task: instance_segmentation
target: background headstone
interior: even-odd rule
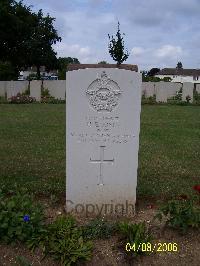
[[[29,81],[6,81],[6,87],[7,97],[8,99],[12,97],[12,96],[16,96],[19,92],[20,94],[24,92],[28,89]]]
[[[177,95],[175,94],[182,88],[182,84],[180,83],[168,82],[160,81],[155,83],[156,91],[156,101],[159,102],[167,102],[167,98],[168,99],[172,97]]]
[[[154,96],[156,93],[155,87],[155,83],[153,82],[142,82],[142,93],[144,93],[146,99],[147,98]]]
[[[3,96],[1,97],[5,97],[6,89],[6,81],[0,81],[0,97]]]
[[[199,94],[200,92],[200,84],[196,84],[196,90]]]
[[[165,82],[161,81],[162,82],[157,82],[155,86],[156,90],[156,102],[167,102],[168,94],[167,89],[166,91],[166,86]]]
[[[194,84],[190,82],[184,82],[183,85],[182,97],[182,101],[186,101],[186,97],[189,96],[191,97],[191,101],[189,102],[193,102],[193,94]]]
[[[45,80],[44,79],[43,84],[44,89],[48,89],[51,96],[55,97],[57,99],[65,100],[66,86],[66,81],[64,80]]]
[[[34,80],[30,82],[30,96],[35,98],[37,102],[38,100],[40,103],[41,99],[41,81],[39,80]]]
[[[133,214],[135,205],[136,195],[139,140],[141,102],[141,74],[133,71],[113,68],[91,68],[87,69],[76,70],[67,72],[66,93],[67,104],[66,105],[66,127],[67,142],[66,146],[67,170],[66,195],[67,203],[67,211],[73,211],[79,214],[104,214],[112,215],[119,212],[125,214]]]

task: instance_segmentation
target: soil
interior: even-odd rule
[[[174,266],[178,265],[185,266],[200,266],[200,231],[194,230],[191,229],[188,233],[183,235],[176,231],[164,226],[164,223],[160,223],[157,221],[152,221],[156,211],[155,205],[146,205],[144,202],[137,207],[137,213],[135,217],[131,218],[131,221],[136,222],[146,221],[154,237],[153,244],[155,244],[157,250],[159,243],[177,243],[178,250],[173,252],[161,251],[155,251],[148,255],[143,255],[136,257],[132,257],[130,252],[125,251],[125,245],[124,248],[121,244],[119,236],[116,235],[106,240],[95,240],[94,244],[93,256],[90,262],[78,265],[91,266],[122,266],[120,265],[129,266],[133,265],[136,266],[144,266],[148,265],[157,266]],[[0,244],[0,266],[12,266],[16,265],[16,256],[24,256],[33,266],[56,266],[60,265],[59,263],[54,261],[49,257],[42,260],[43,256],[41,251],[38,249],[33,253],[30,251],[23,245],[13,246]],[[46,214],[47,222],[51,222],[58,216],[64,213],[64,205],[60,204],[55,207],[49,206],[46,202]],[[79,223],[82,224],[86,223],[89,219],[77,218]]]

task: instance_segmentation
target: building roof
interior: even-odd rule
[[[188,76],[200,76],[200,69],[186,69],[178,68],[180,69],[176,68],[165,68],[161,70],[155,75],[171,75]]]
[[[118,66],[115,64],[69,64],[67,68],[68,71],[76,70],[80,69],[91,68],[117,68],[122,69],[129,70],[133,71],[138,72],[138,68],[137,65],[126,64],[122,64]]]

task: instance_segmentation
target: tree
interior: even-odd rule
[[[1,0],[0,3],[0,45],[0,60],[4,62],[9,61],[13,66],[15,70],[17,76],[18,76],[18,72],[21,66],[26,66],[27,55],[26,42],[31,36],[32,29],[34,26],[36,18],[31,12],[30,8],[23,4],[21,1],[18,3],[12,0]]]
[[[153,76],[159,72],[161,70],[158,68],[153,68],[148,72],[147,76],[151,77],[152,76]]]
[[[183,66],[181,62],[178,62],[177,65],[176,69],[177,68],[178,69],[182,69],[183,67]]]
[[[99,62],[97,63],[99,64],[109,64],[105,61],[101,61]]]
[[[117,65],[119,65],[124,61],[126,61],[129,55],[128,51],[126,49],[126,54],[124,51],[124,44],[123,37],[121,35],[119,25],[120,27],[120,23],[118,21],[118,30],[116,36],[116,41],[113,36],[111,38],[109,34],[108,35],[110,42],[108,46],[109,52],[114,61],[118,62],[117,63]],[[125,35],[124,33],[123,35]]]
[[[0,0],[0,60],[4,62],[9,61],[14,66],[16,73],[23,67],[31,66],[35,65],[37,68],[38,77],[40,77],[40,66],[43,65],[50,68],[54,67],[57,61],[56,54],[53,49],[51,45],[61,40],[53,26],[53,22],[55,19],[50,17],[48,13],[47,16],[43,16],[42,9],[37,14],[31,11],[30,7],[24,5],[22,1],[18,2],[11,0]]]
[[[59,57],[58,60],[57,65],[58,71],[58,75],[59,79],[65,80],[66,78],[66,73],[68,64],[80,64],[79,60],[77,58],[65,57]]]
[[[14,68],[10,62],[1,62],[0,60],[0,80],[2,81],[6,81],[13,80],[17,79],[16,73]]]
[[[40,11],[37,14],[37,21],[36,25],[32,30],[31,38],[27,41],[27,47],[29,62],[30,65],[35,65],[37,68],[37,75],[39,79],[40,77],[40,68],[42,65],[47,67],[49,70],[56,67],[57,61],[56,52],[53,50],[52,45],[59,41],[61,41],[61,37],[59,37],[56,30],[54,29],[53,22],[55,18],[50,17],[48,13],[46,17],[43,16],[42,10],[38,10]]]

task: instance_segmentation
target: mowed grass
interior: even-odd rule
[[[26,187],[31,192],[49,197],[50,193],[58,196],[65,193],[65,112],[65,104],[46,104],[18,105],[0,104],[0,187],[7,191],[14,191]],[[141,198],[154,198],[159,199],[168,198],[172,198],[178,195],[187,193],[192,194],[192,186],[200,183],[200,107],[192,106],[146,105],[142,107],[139,160],[138,179],[138,196]]]
[[[16,189],[15,184],[20,188],[23,186],[27,187],[30,191],[44,194],[64,192],[65,188],[65,109],[65,105],[36,104],[30,105],[0,105],[0,182],[6,186],[6,188]]]
[[[188,106],[151,105],[142,107],[139,161],[138,195],[144,197],[152,196],[158,198],[171,198],[186,193],[192,195],[194,194],[192,187],[196,184],[200,184],[200,107],[194,106]]]

